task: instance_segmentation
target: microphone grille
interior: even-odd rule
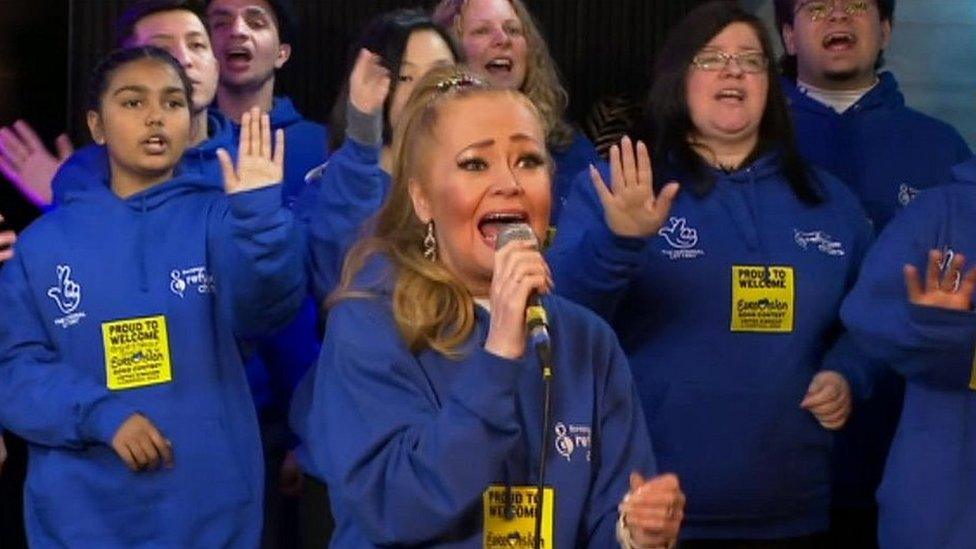
[[[496,240],[496,250],[501,248],[510,242],[516,240],[521,240],[530,241],[538,245],[537,238],[529,225],[522,222],[508,224],[499,234]]]

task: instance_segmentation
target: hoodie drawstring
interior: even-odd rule
[[[137,232],[134,244],[137,248],[136,253],[138,263],[139,283],[140,290],[145,293],[149,291],[148,276],[146,262],[147,262],[146,255],[148,252],[148,246],[146,240],[146,217],[147,211],[145,194],[143,194],[140,203],[140,212],[139,219],[137,223]]]

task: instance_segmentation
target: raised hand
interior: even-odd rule
[[[525,315],[529,295],[534,291],[544,294],[550,292],[553,287],[551,272],[535,242],[524,240],[513,240],[495,252],[493,276],[489,295],[491,311],[489,331],[484,348],[491,353],[506,358],[513,359],[521,357],[524,352],[526,339]]]
[[[965,257],[959,253],[954,253],[943,273],[944,254],[940,250],[932,249],[929,254],[924,287],[920,279],[918,269],[912,265],[905,265],[904,274],[909,301],[913,304],[962,311],[971,310],[973,293],[976,288],[976,268],[972,268],[963,275],[962,271],[965,264]]]
[[[677,476],[673,474],[666,474],[647,479],[634,471],[630,477],[630,489],[618,507],[624,526],[628,531],[632,547],[669,547],[677,538],[684,514],[685,496],[681,490]]]
[[[366,114],[376,114],[381,111],[389,92],[391,78],[389,70],[383,66],[381,57],[365,49],[361,49],[358,55],[351,73],[349,83],[349,99],[353,106],[359,111]]]
[[[67,135],[61,134],[55,141],[57,156],[48,151],[35,131],[24,120],[18,120],[10,127],[0,128],[0,169],[8,180],[12,182],[26,198],[36,205],[45,206],[52,203],[52,182],[57,171],[61,165],[75,151]]]
[[[168,468],[173,468],[173,453],[171,444],[147,418],[139,414],[133,414],[118,428],[110,444],[114,450],[130,469],[134,471],[156,470],[161,464]]]
[[[644,238],[653,235],[660,229],[667,217],[674,199],[680,187],[676,182],[667,183],[656,198],[653,191],[653,171],[648,151],[643,142],[638,141],[636,151],[629,137],[624,136],[619,145],[611,146],[610,155],[611,186],[608,188],[598,170],[591,165],[590,172],[591,178],[604,209],[604,215],[607,225],[614,234],[620,236]]]
[[[271,124],[269,115],[260,111],[257,106],[242,115],[240,136],[236,172],[229,154],[223,148],[217,151],[223,174],[225,190],[228,195],[258,189],[280,183],[283,178],[283,172],[285,144],[284,130],[278,129],[275,135],[274,150],[272,154]]]
[[[845,378],[839,373],[832,371],[822,371],[815,375],[802,402],[801,407],[811,412],[822,426],[827,429],[834,430],[840,429],[846,422],[851,412],[852,406],[851,390]]]

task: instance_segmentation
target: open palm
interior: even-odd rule
[[[236,170],[228,153],[222,149],[218,150],[218,157],[221,165],[226,193],[233,194],[258,189],[280,183],[283,178],[285,139],[283,129],[276,130],[274,146],[272,144],[270,118],[267,113],[262,113],[255,107],[242,115],[241,129]]]
[[[619,236],[644,238],[655,234],[661,227],[667,217],[674,199],[680,187],[676,182],[668,183],[656,198],[653,191],[653,173],[650,159],[646,146],[639,140],[635,148],[628,136],[624,137],[619,144],[610,147],[610,159],[611,184],[608,188],[599,172],[594,167],[590,167],[591,178],[604,209],[605,221],[613,233]]]

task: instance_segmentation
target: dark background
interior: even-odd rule
[[[77,146],[88,141],[83,110],[89,75],[98,59],[114,46],[114,20],[128,2],[121,0],[0,0],[0,126],[10,125],[20,117],[30,122],[49,146],[60,132],[67,131]],[[671,25],[702,0],[526,0],[542,28],[571,96],[570,119],[581,123],[595,100],[609,94],[640,97],[647,88],[651,59]],[[431,7],[434,0],[293,0],[301,34],[292,57],[278,77],[276,93],[291,96],[305,117],[324,122],[340,85],[350,43],[370,16],[397,7]],[[22,547],[20,503],[25,461],[23,444],[7,436],[11,456],[0,478],[0,548]],[[11,228],[19,231],[39,214],[0,175],[0,209]]]

